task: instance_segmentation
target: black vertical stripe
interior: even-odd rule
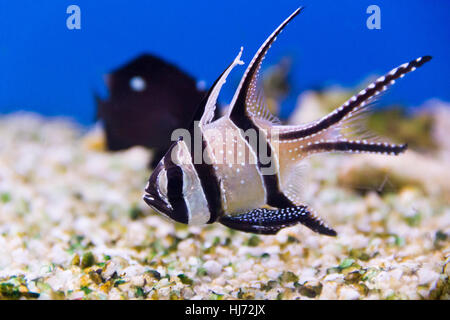
[[[252,61],[247,70],[237,97],[230,114],[231,121],[239,128],[245,132],[249,129],[253,129],[258,135],[258,140],[263,139],[267,146],[266,150],[268,150],[271,159],[268,165],[261,163],[260,156],[259,143],[255,146],[251,146],[249,142],[249,137],[246,137],[247,144],[253,149],[257,156],[257,164],[259,169],[269,166],[273,163],[274,159],[272,155],[272,149],[270,143],[266,140],[264,135],[260,133],[259,129],[248,116],[247,111],[247,106],[246,102],[248,93],[252,85],[252,81],[257,74],[263,59],[265,55],[277,37],[288,23],[301,12],[303,8],[299,8],[274,31],[269,37],[260,49],[256,56]],[[280,208],[283,208],[294,205],[279,189],[278,174],[266,175],[262,175],[266,196],[266,202],[268,205]]]
[[[210,217],[207,223],[210,224],[216,221],[224,214],[221,197],[221,192],[219,180],[212,165],[205,163],[203,158],[200,164],[195,163],[193,148],[190,153],[192,162],[201,184],[203,193],[205,196],[210,214]],[[202,156],[207,146],[207,142],[204,138],[200,128],[195,126],[195,122],[201,120],[207,110],[205,109],[209,98],[217,84],[223,75],[230,67],[235,62],[232,62],[215,81],[199,105],[193,117],[189,129],[192,138],[197,134],[202,134]],[[191,142],[196,141],[193,138]],[[192,148],[193,143],[191,143]]]
[[[202,159],[202,161],[199,165],[194,162],[194,156],[191,151],[191,156],[194,167],[200,180],[203,192],[205,196],[210,214],[210,218],[207,223],[210,224],[218,220],[224,213],[222,204],[221,195],[220,183],[215,171],[211,164],[205,163],[205,159]],[[202,135],[202,154],[206,154],[204,152],[207,146],[207,142]]]
[[[166,170],[167,178],[167,196],[169,203],[172,207],[173,210],[170,213],[170,217],[175,220],[182,223],[187,224],[189,223],[188,214],[188,210],[185,199],[183,193],[183,172],[181,168],[173,162],[171,158],[172,150],[176,143],[174,143],[169,149],[167,153],[164,157],[164,165]]]
[[[274,174],[272,175],[263,175],[263,179],[266,190],[266,201],[268,205],[279,208],[285,208],[294,206],[295,204],[287,198],[284,194],[279,188],[278,174]]]
[[[270,144],[266,139],[259,129],[247,115],[240,116],[233,113],[230,117],[231,121],[239,128],[243,130],[244,132],[250,129],[257,131],[258,143],[254,146],[250,144],[248,135],[246,138],[247,143],[256,154],[257,160],[257,165],[260,170],[271,165],[275,160],[272,153],[272,148]],[[278,174],[262,174],[259,172],[262,177],[265,190],[266,202],[268,205],[279,208],[286,208],[294,205],[284,194],[279,187],[279,181]],[[262,143],[266,143],[268,153],[270,160],[268,164],[263,164],[260,159],[260,152],[259,147],[261,139],[263,139]]]
[[[202,157],[207,146],[207,142],[204,138],[200,128],[195,126],[195,121],[200,121],[206,111],[206,105],[214,87],[215,87],[219,80],[229,67],[224,70],[219,78],[217,78],[200,104],[193,118],[192,123],[189,129],[192,138],[190,154],[192,163],[201,183],[203,193],[207,202],[208,208],[210,213],[210,217],[207,223],[209,224],[213,223],[224,214],[221,198],[221,192],[219,180],[212,165],[204,161],[203,156],[200,164],[195,163],[193,146],[195,139],[195,135],[200,134],[202,137],[202,147],[201,151]]]

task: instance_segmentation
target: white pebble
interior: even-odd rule
[[[421,269],[418,271],[419,283],[420,284],[424,284],[433,283],[438,280],[439,276],[439,274],[429,269]]]
[[[205,269],[208,275],[215,277],[216,276],[220,275],[222,268],[222,266],[217,262],[213,260],[209,260],[205,262],[203,266]]]
[[[340,298],[347,300],[354,300],[359,299],[360,295],[358,291],[354,289],[348,288],[342,288],[340,292]]]

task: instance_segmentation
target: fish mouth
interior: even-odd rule
[[[155,186],[157,185],[157,178],[159,174],[164,168],[163,164],[160,162],[154,170],[149,180],[144,192],[143,199],[146,203],[148,205],[156,211],[164,216],[169,217],[173,210],[170,204],[165,201]]]
[[[151,193],[146,192],[143,196],[143,199],[146,203],[148,205],[158,212],[158,213],[162,214],[168,217],[171,211],[171,207],[158,196],[155,195]]]

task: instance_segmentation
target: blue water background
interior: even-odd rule
[[[381,74],[402,63],[426,54],[435,58],[426,66],[398,83],[381,100],[381,104],[401,103],[410,106],[416,106],[433,97],[450,101],[449,78],[450,1],[438,0],[407,1],[355,0],[248,1],[244,0],[210,1],[205,0],[187,1],[165,1],[39,0],[1,1],[0,8],[0,113],[28,110],[51,116],[68,116],[84,124],[93,123],[95,106],[92,94],[95,89],[105,97],[107,92],[101,75],[143,52],[154,53],[174,63],[209,85],[234,58],[240,47],[244,46],[243,60],[247,63],[261,44],[277,25],[299,6],[303,5],[307,8],[279,37],[264,63],[265,68],[287,55],[293,57],[292,81],[293,91],[283,103],[282,115],[287,116],[294,106],[297,95],[306,89],[330,85],[356,86],[373,74]],[[81,30],[68,30],[66,26],[66,7],[76,3],[81,9]],[[381,30],[370,30],[366,28],[367,6],[375,4],[381,8]],[[245,68],[241,67],[233,72],[221,96],[221,101],[228,102]]]

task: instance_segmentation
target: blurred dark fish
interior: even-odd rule
[[[135,146],[142,146],[154,149],[154,154],[151,165],[154,168],[170,145],[171,132],[178,128],[185,128],[189,126],[191,117],[205,94],[203,90],[199,89],[196,80],[177,67],[153,55],[144,54],[105,76],[105,81],[109,90],[110,96],[108,100],[101,100],[96,94],[97,110],[97,119],[102,120],[105,128],[107,148],[111,151],[123,150]]]

